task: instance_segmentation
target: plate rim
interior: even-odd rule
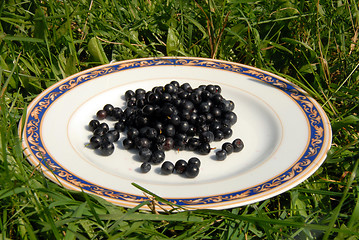
[[[205,67],[235,72],[246,75],[264,83],[269,84],[278,88],[291,98],[296,97],[298,101],[307,101],[305,106],[314,114],[310,122],[310,126],[311,138],[313,131],[317,137],[311,139],[312,149],[311,156],[317,156],[311,161],[301,163],[302,156],[288,168],[291,169],[299,169],[299,172],[292,171],[292,176],[287,180],[288,176],[284,176],[288,169],[276,176],[282,175],[286,181],[279,185],[280,179],[270,182],[273,178],[262,183],[239,191],[212,196],[185,198],[166,198],[166,200],[184,207],[197,208],[216,208],[240,206],[256,202],[273,197],[286,191],[296,186],[305,180],[315,172],[326,159],[326,154],[331,147],[332,139],[332,134],[330,122],[325,112],[316,100],[301,88],[288,80],[277,75],[261,69],[243,64],[223,60],[195,57],[153,57],[149,58],[141,58],[125,60],[102,65],[87,69],[67,77],[54,84],[43,91],[35,98],[31,102],[28,106],[23,128],[20,124],[24,121],[21,118],[18,130],[19,134],[22,138],[22,146],[25,154],[29,162],[36,167],[40,165],[46,177],[62,186],[74,190],[82,190],[102,197],[111,202],[124,206],[133,207],[143,201],[148,200],[147,196],[141,196],[119,192],[96,185],[92,188],[88,189],[88,184],[79,182],[77,179],[65,172],[58,174],[54,172],[61,170],[50,161],[44,161],[44,156],[46,152],[36,141],[41,138],[40,134],[36,134],[36,130],[28,131],[32,134],[27,135],[26,131],[31,127],[37,127],[35,122],[28,123],[30,118],[40,119],[37,124],[41,123],[41,110],[46,109],[42,114],[43,116],[47,108],[53,103],[59,95],[51,94],[57,88],[62,89],[64,95],[68,90],[88,81],[107,74],[140,67],[148,67],[170,65]],[[40,105],[38,111],[34,112],[34,108],[47,96],[44,105]],[[313,123],[318,116],[323,124]],[[102,72],[106,68],[110,69],[109,72]],[[293,92],[291,97],[286,91]],[[249,194],[250,188],[255,193]],[[112,69],[117,66],[121,67],[116,70]],[[34,142],[35,149],[30,146]],[[88,75],[93,72],[97,73],[94,75]],[[38,132],[41,126],[37,126]],[[118,192],[124,196],[118,196]],[[301,107],[303,110],[303,106],[297,102]],[[308,166],[312,167],[306,171]],[[107,194],[100,194],[103,192],[107,192]],[[315,113],[312,112],[314,107]],[[243,69],[247,69],[244,73]],[[319,143],[319,147],[315,148]]]

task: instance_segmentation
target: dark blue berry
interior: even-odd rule
[[[227,155],[231,154],[234,150],[234,148],[232,144],[228,142],[224,142],[226,143],[223,143],[222,148],[224,150],[227,152]]]
[[[145,163],[142,163],[140,168],[143,173],[146,173],[150,171],[151,169],[151,164],[147,162],[143,162]]]
[[[163,162],[165,158],[165,155],[164,151],[158,150],[156,151],[155,151],[152,153],[150,161],[155,164],[158,164]]]
[[[89,128],[92,132],[93,131],[100,125],[100,122],[98,120],[94,119],[90,121],[89,124]]]
[[[244,144],[242,140],[240,139],[235,139],[232,143],[233,147],[233,151],[235,152],[239,152],[244,148]]]
[[[110,142],[106,141],[102,142],[102,143],[100,147],[100,151],[103,156],[107,156],[111,155],[114,151],[114,144]]]
[[[187,162],[185,160],[181,159],[179,160],[175,163],[175,169],[176,173],[181,174],[185,172],[187,166]]]
[[[194,177],[198,176],[199,172],[199,167],[195,165],[192,165],[188,164],[186,168],[185,173],[188,178],[196,178]]]
[[[161,169],[161,173],[165,175],[169,175],[169,174],[173,173],[175,167],[172,162],[168,161],[166,161],[162,164]]]
[[[152,155],[152,151],[148,148],[141,148],[139,151],[139,156],[141,160],[146,162],[150,160]]]
[[[227,139],[231,137],[233,133],[233,130],[231,128],[227,127],[223,128],[222,127],[222,131],[224,135],[224,138]]]
[[[96,149],[100,147],[102,142],[102,137],[97,135],[93,135],[95,136],[92,136],[90,140],[90,144],[89,146],[94,149]]]
[[[217,160],[221,160],[219,161],[225,160],[227,156],[227,152],[224,150],[222,149],[216,152],[216,156]]]
[[[126,150],[128,150],[134,148],[135,144],[134,145],[134,140],[127,138],[126,137],[123,141],[123,145]]]
[[[106,118],[107,116],[107,112],[104,110],[99,110],[96,114],[98,120],[102,120]]]
[[[190,158],[188,161],[188,165],[196,165],[198,167],[202,166],[201,165],[201,163],[199,159],[200,158],[194,157]]]

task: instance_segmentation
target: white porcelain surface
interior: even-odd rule
[[[311,175],[324,160],[331,143],[331,134],[330,125],[324,112],[316,102],[307,95],[301,102],[308,101],[315,109],[322,122],[321,148],[316,150],[316,158],[301,171],[294,170],[295,174],[284,182],[282,175],[296,164],[310,151],[308,145],[313,144],[313,127],[306,111],[306,102],[302,105],[293,97],[274,84],[266,82],[256,76],[230,71],[216,67],[204,67],[194,64],[158,65],[132,68],[98,76],[68,89],[59,97],[55,96],[52,103],[47,107],[40,121],[39,132],[45,152],[49,154],[49,158],[61,166],[62,174],[52,173],[46,165],[42,164],[45,175],[69,188],[78,190],[84,183],[78,184],[65,174],[69,173],[87,184],[125,194],[142,197],[142,192],[130,184],[134,182],[164,198],[176,199],[176,203],[182,204],[186,207],[203,208],[227,208],[259,201],[279,194],[297,185]],[[235,103],[235,111],[239,120],[233,127],[233,137],[210,145],[219,149],[224,142],[240,138],[244,141],[245,147],[242,152],[230,154],[224,162],[215,160],[215,149],[209,155],[203,156],[187,151],[166,151],[166,160],[174,162],[179,159],[187,159],[193,156],[199,157],[202,163],[199,176],[194,179],[190,179],[174,174],[167,176],[160,175],[159,166],[154,165],[149,173],[143,175],[139,170],[140,163],[135,152],[124,150],[122,146],[123,132],[114,153],[105,158],[86,146],[92,133],[87,129],[88,122],[94,118],[95,113],[107,103],[124,108],[123,96],[126,90],[141,88],[149,90],[156,86],[163,85],[175,79],[180,83],[188,82],[194,87],[204,84],[219,84],[222,88],[222,95]],[[75,77],[87,75],[89,70],[70,77],[49,88],[37,97],[29,107],[29,114],[44,100],[50,91]],[[32,135],[25,135],[23,145],[31,163],[37,166],[41,160],[31,148]],[[136,206],[139,201],[127,201],[92,190],[87,192],[99,195],[112,202],[124,206]],[[261,190],[228,200],[225,196],[230,193],[243,193],[257,185]],[[253,71],[271,76],[292,87],[289,82],[279,77],[251,67],[243,66]],[[281,178],[280,182],[274,187],[276,176]],[[31,125],[28,118],[25,130]],[[100,70],[112,64],[95,68]],[[267,181],[271,182],[267,190],[265,189]],[[227,63],[213,60],[207,60],[216,63]],[[202,198],[212,199],[201,202]],[[111,127],[114,122],[107,121]],[[238,64],[228,63],[234,66]],[[184,58],[191,60],[199,59]]]

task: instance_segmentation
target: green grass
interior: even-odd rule
[[[187,1],[183,0],[80,0],[76,1],[62,0],[6,0],[0,2],[0,212],[0,239],[246,239],[359,239],[359,190],[358,181],[359,93],[359,45],[359,4],[354,0],[325,1],[292,0],[270,1],[232,0]],[[333,127],[333,144],[326,161],[313,176],[292,190],[267,200],[246,206],[225,210],[201,210],[189,212],[157,214],[139,210],[142,205],[129,209],[112,205],[100,198],[66,190],[48,180],[28,163],[23,154],[17,131],[17,126],[31,100],[52,84],[76,72],[109,62],[142,57],[174,56],[206,57],[234,61],[265,69],[285,77],[304,89],[320,103],[327,113]]]

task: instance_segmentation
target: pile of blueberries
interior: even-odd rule
[[[168,174],[173,172],[184,173],[189,177],[194,177],[198,175],[200,163],[198,158],[191,159],[187,162],[183,160],[178,160],[175,165],[165,159],[165,152],[173,149],[177,151],[186,150],[193,151],[202,155],[210,154],[211,150],[210,142],[231,138],[233,132],[231,128],[237,121],[237,117],[234,111],[234,102],[226,99],[221,95],[221,87],[217,85],[202,85],[193,89],[189,83],[180,84],[176,81],[172,81],[164,86],[157,86],[148,92],[140,88],[136,90],[127,90],[125,94],[126,108],[124,109],[107,104],[96,113],[97,118],[90,121],[89,128],[93,133],[89,145],[92,149],[97,149],[102,155],[107,156],[112,154],[115,148],[114,143],[119,140],[120,132],[126,132],[126,137],[123,141],[123,148],[128,149],[137,149],[139,157],[143,162],[140,170],[145,173],[151,169],[151,165],[163,163],[161,168],[162,174]],[[232,143],[226,142],[216,154],[218,160],[224,160],[230,153],[241,151],[244,146],[241,139],[235,139]],[[110,129],[106,122],[100,122],[105,119],[115,121],[114,128]]]

